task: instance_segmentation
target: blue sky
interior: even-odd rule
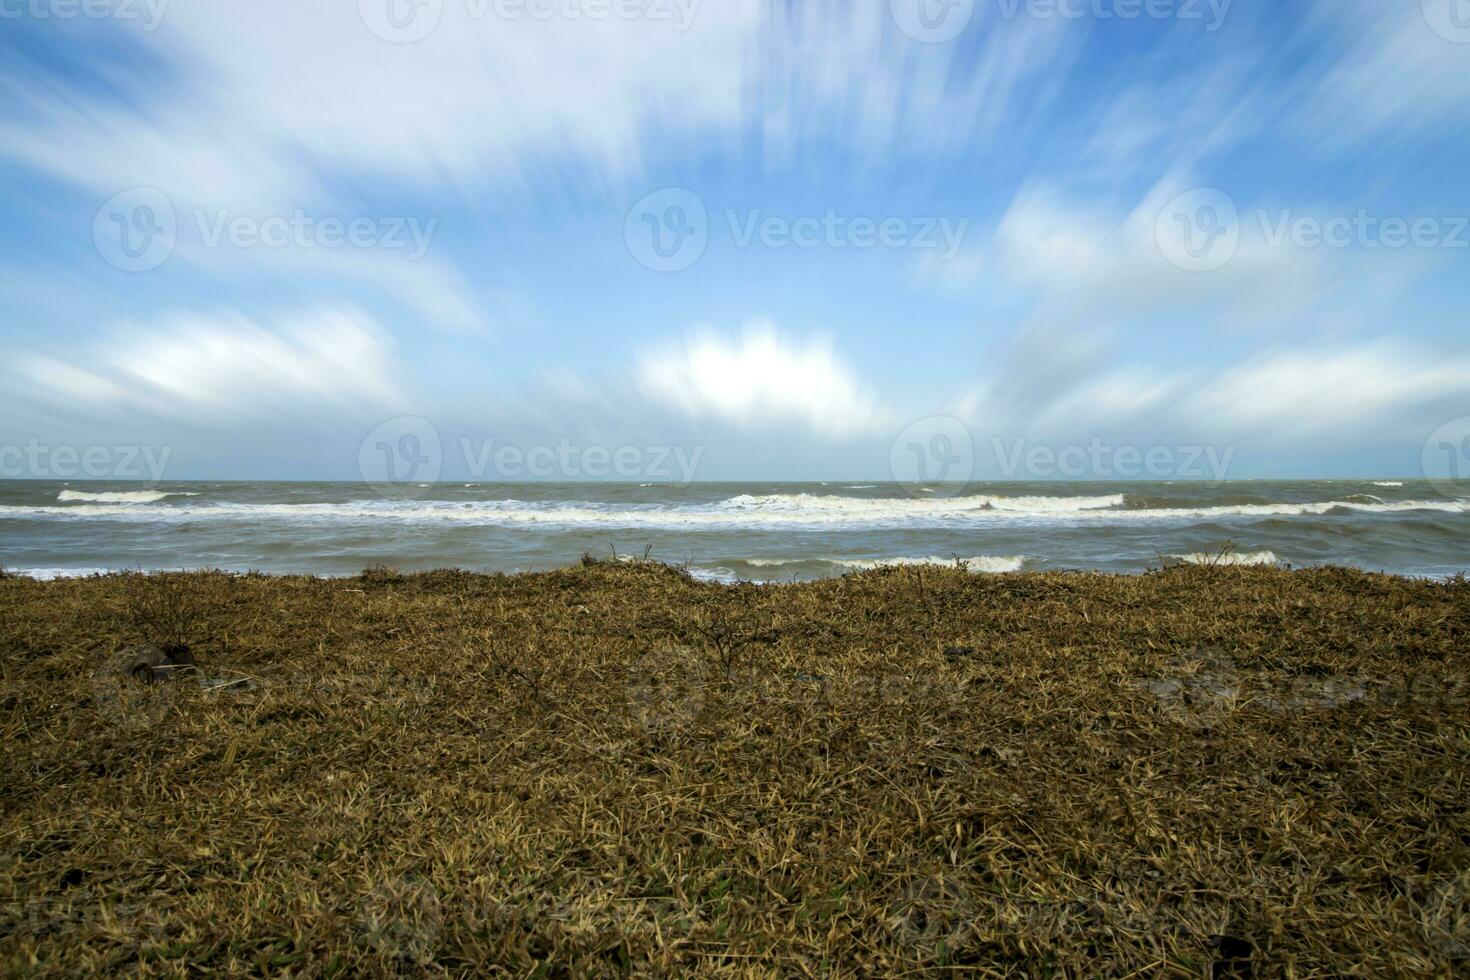
[[[421,418],[430,424],[446,478],[505,476],[468,470],[463,444],[699,449],[698,479],[886,479],[912,434],[968,438],[965,471],[979,477],[1046,475],[1001,472],[1001,445],[1228,449],[1233,478],[1416,475],[1443,432],[1469,436],[1470,333],[1470,0],[897,0],[866,3],[685,0],[367,0],[329,3],[7,0],[0,4],[0,307],[5,322],[0,446],[167,447],[169,478],[358,479],[364,446]]]

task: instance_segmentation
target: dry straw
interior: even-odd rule
[[[594,975],[1462,975],[1470,966],[1470,586],[1334,571],[1183,567],[1141,576],[1064,575],[972,576],[957,570],[887,569],[799,586],[709,586],[660,564],[587,562],[569,570],[517,577],[375,571],[350,581],[227,575],[115,576],[52,583],[0,578],[0,965],[12,974]],[[108,666],[131,645],[186,644],[198,668],[147,686]]]

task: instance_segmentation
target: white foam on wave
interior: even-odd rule
[[[1234,552],[1220,553],[1198,553],[1170,556],[1188,563],[1198,565],[1261,566],[1274,566],[1282,563],[1280,558],[1273,551],[1264,550],[1258,552],[1238,553]]]
[[[9,573],[43,581],[72,578],[80,578],[95,575],[109,574],[116,570],[103,568],[24,568],[20,569],[5,569]]]
[[[177,491],[173,492],[152,490],[148,491],[127,491],[93,492],[70,490],[61,490],[57,497],[59,502],[84,502],[114,504],[140,504],[153,503],[172,496],[197,496],[197,493]]]
[[[990,510],[1017,512],[1067,512],[1122,507],[1125,501],[1124,495],[1046,497],[1042,496],[1009,497],[994,495],[974,495],[941,499],[869,498],[799,493],[797,494],[739,495],[722,502],[720,506],[738,510],[790,513],[909,513],[930,515]]]
[[[697,568],[691,567],[688,572],[695,580],[725,584],[737,584],[740,580],[739,576],[731,570],[723,567],[707,568]]]
[[[1102,522],[1128,524],[1181,520],[1318,516],[1339,512],[1389,514],[1419,511],[1452,514],[1470,514],[1470,500],[1375,501],[1364,498],[1335,501],[1168,508],[1124,508],[1122,495],[1054,497],[863,498],[800,494],[777,494],[762,496],[742,495],[715,502],[618,504],[583,501],[417,501],[361,500],[336,503],[272,504],[217,503],[159,506],[132,497],[127,503],[81,502],[65,506],[0,506],[0,518],[109,519],[166,522],[224,520],[388,524],[442,523],[471,526],[539,526],[657,528],[762,528],[975,527],[1013,524],[1058,525]]]
[[[1372,485],[1385,488],[1400,488],[1406,485],[1402,482],[1398,481],[1374,481]]]
[[[755,567],[781,567],[806,563],[816,563],[857,570],[868,570],[886,567],[920,567],[924,566],[955,567],[963,566],[973,573],[1003,573],[1020,571],[1026,560],[1024,556],[977,556],[968,558],[942,557],[894,557],[865,559],[799,558],[780,559],[766,558],[743,559],[743,564]]]

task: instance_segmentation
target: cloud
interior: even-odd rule
[[[980,389],[970,409],[972,418],[1004,419],[1009,428],[1083,438],[1124,428],[1147,431],[1162,439],[1168,432],[1216,438],[1247,438],[1258,444],[1290,445],[1307,438],[1320,438],[1343,448],[1371,438],[1422,436],[1450,417],[1470,394],[1470,355],[1384,340],[1354,344],[1319,344],[1284,347],[1252,355],[1217,370],[1171,371],[1136,365],[1077,378],[1028,403],[1007,403],[1008,388]],[[1070,360],[1064,359],[1053,373],[1065,377]],[[1033,371],[1045,373],[1044,364],[1033,360]]]
[[[712,418],[742,428],[801,424],[819,436],[840,439],[883,430],[889,416],[828,344],[813,342],[802,345],[782,337],[772,324],[760,323],[749,326],[739,339],[728,339],[708,330],[698,331],[677,345],[642,355],[636,370],[637,384],[645,397],[671,407],[693,420]]]
[[[1451,402],[1470,396],[1470,356],[1432,351],[1385,340],[1348,347],[1317,347],[1279,350],[1252,357],[1212,381],[1200,377],[1181,399],[1180,407],[1203,425],[1217,426],[1228,431],[1253,433],[1270,440],[1325,433],[1343,437],[1421,429],[1436,406],[1447,411]],[[1436,417],[1425,433],[1445,419]]]
[[[14,71],[0,79],[7,106],[0,118],[5,153],[103,196],[136,185],[155,186],[183,200],[260,209],[320,203],[342,179],[386,178],[501,205],[554,179],[580,191],[638,174],[662,150],[684,150],[692,139],[754,133],[772,161],[842,145],[875,162],[964,151],[1033,116],[1039,104],[1056,96],[1083,35],[1061,18],[1006,20],[986,7],[955,44],[924,45],[898,30],[887,5],[676,0],[642,5],[650,16],[564,16],[581,4],[506,4],[488,0],[422,5],[419,14],[437,11],[437,28],[415,43],[391,44],[370,31],[356,3],[304,4],[292,0],[258,0],[250,5],[171,5],[155,31],[119,30],[116,41],[145,53],[152,71],[109,72],[100,91],[87,80]]]
[[[46,404],[51,415],[101,418],[129,412],[187,423],[234,423],[264,418],[288,418],[300,412],[326,412],[392,404],[400,396],[392,347],[380,329],[361,313],[351,309],[322,308],[286,317],[269,328],[237,315],[176,317],[154,327],[127,326],[83,357],[69,359],[26,351],[15,359],[18,387],[31,401]]]
[[[290,0],[262,0],[248,5],[170,4],[156,29],[59,21],[25,25],[39,43],[99,47],[98,58],[69,62],[64,72],[38,58],[0,69],[0,156],[103,201],[131,187],[154,188],[168,195],[179,215],[177,261],[225,283],[253,276],[302,285],[323,302],[372,289],[432,325],[463,332],[490,324],[451,245],[414,264],[370,250],[201,248],[193,215],[223,210],[259,218],[307,212],[344,219],[404,215],[452,222],[458,215],[518,215],[544,201],[621,195],[648,171],[715,139],[758,139],[771,163],[844,149],[872,164],[968,150],[1055,93],[1070,31],[1058,21],[979,19],[955,45],[921,45],[898,30],[885,4],[854,9],[839,4],[780,5],[758,0],[649,2],[647,17],[580,15],[582,4],[456,2],[402,8],[437,17],[437,28],[415,43],[392,44],[369,29],[370,11],[391,1],[304,4]]]
[[[98,204],[131,187],[157,188],[178,212],[179,240],[174,259],[213,279],[234,284],[253,278],[296,284],[325,301],[370,290],[399,304],[428,325],[466,332],[491,323],[446,248],[414,263],[379,249],[205,248],[195,227],[197,215],[291,216],[299,210],[340,219],[412,217],[435,221],[490,204],[501,209],[551,178],[582,189],[637,171],[650,130],[685,132],[727,123],[739,114],[742,41],[758,4],[745,0],[702,8],[687,33],[674,21],[501,19],[494,3],[445,3],[439,29],[415,44],[390,44],[369,31],[355,2],[323,5],[266,0],[246,7],[174,4],[154,32],[119,24],[108,40],[127,55],[130,70],[116,71],[112,59],[54,74],[41,61],[0,70],[0,156],[80,190]],[[98,39],[99,26],[57,22],[27,27],[57,45]]]
[[[727,120],[739,111],[738,69],[759,5],[751,0],[708,5],[682,33],[673,22],[652,20],[497,17],[495,3],[444,3],[437,29],[414,44],[393,44],[373,34],[353,3],[323,5],[263,0],[247,7],[172,5],[158,30],[120,35],[145,49],[160,71],[113,75],[107,82],[122,98],[102,98],[78,84],[53,92],[56,79],[11,78],[12,110],[26,125],[7,129],[12,153],[101,193],[144,182],[185,198],[241,207],[278,208],[319,200],[331,176],[349,174],[505,188],[533,178],[538,157],[566,152],[583,155],[600,170],[637,163],[639,138],[655,119],[692,125]],[[191,85],[160,81],[172,73],[192,79]],[[680,91],[667,92],[661,82],[679,77]]]
[[[924,272],[954,288],[983,286],[1008,290],[1027,289],[1052,308],[1096,318],[1111,313],[1147,314],[1169,309],[1224,310],[1251,316],[1297,308],[1319,298],[1322,290],[1321,253],[1287,246],[1272,246],[1253,216],[1242,213],[1240,245],[1229,262],[1205,275],[1172,266],[1157,242],[1157,224],[1173,197],[1198,187],[1201,181],[1174,173],[1153,186],[1130,206],[1112,197],[1085,199],[1046,181],[1033,181],[1019,190],[988,240],[950,265],[931,261]]]
[[[1449,15],[1459,0],[1407,0],[1401,3],[1384,3],[1379,0],[1317,0],[1309,22],[1316,43],[1338,55],[1305,91],[1293,125],[1310,140],[1322,140],[1338,148],[1354,146],[1374,138],[1424,136],[1449,121],[1470,119],[1470,73],[1466,67],[1466,47],[1437,32],[1430,21],[1442,16],[1446,31],[1455,26]]]
[[[758,59],[745,66],[743,83],[758,111],[761,141],[769,163],[780,165],[799,159],[804,152],[844,146],[866,162],[932,159],[985,144],[1010,127],[1020,126],[1057,95],[1082,36],[1062,18],[1005,18],[990,4],[976,4],[975,19],[962,37],[949,44],[924,44],[898,31],[887,4],[812,3],[768,5],[768,20],[761,25]]]

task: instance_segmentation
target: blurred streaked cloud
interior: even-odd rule
[[[883,475],[893,437],[917,418],[954,414],[983,436],[1232,441],[1242,476],[1332,471],[1335,459],[1394,473],[1416,466],[1423,438],[1467,405],[1470,236],[1452,233],[1470,214],[1470,44],[1429,0],[1202,4],[1206,17],[1123,18],[1106,2],[1065,17],[1023,0],[961,2],[954,32],[916,28],[905,0],[877,3],[681,0],[604,8],[470,0],[205,3],[146,6],[141,17],[60,17],[44,2],[0,23],[0,298],[7,308],[0,439],[151,437],[179,444],[176,467],[249,476],[352,477],[358,438],[395,412],[429,417],[447,429],[522,438],[698,441],[713,472],[809,477]],[[957,253],[841,240],[781,249],[727,231],[755,212],[791,226],[828,215],[874,224],[938,219],[968,230]],[[1277,236],[1301,218],[1326,227],[1357,219],[1437,223],[1437,242],[1393,246],[1356,228],[1341,247]],[[1228,257],[1202,272],[1166,240],[1177,202],[1207,248],[1222,248],[1201,193],[1222,195],[1234,217]],[[652,233],[705,235],[688,262],[663,272],[626,238],[646,226]],[[131,272],[96,237],[113,233],[167,250],[153,267]],[[629,214],[674,187],[699,208]],[[103,207],[144,190],[162,205]],[[250,230],[292,229],[265,243],[228,229]],[[419,229],[419,249],[392,244],[404,227]]]

